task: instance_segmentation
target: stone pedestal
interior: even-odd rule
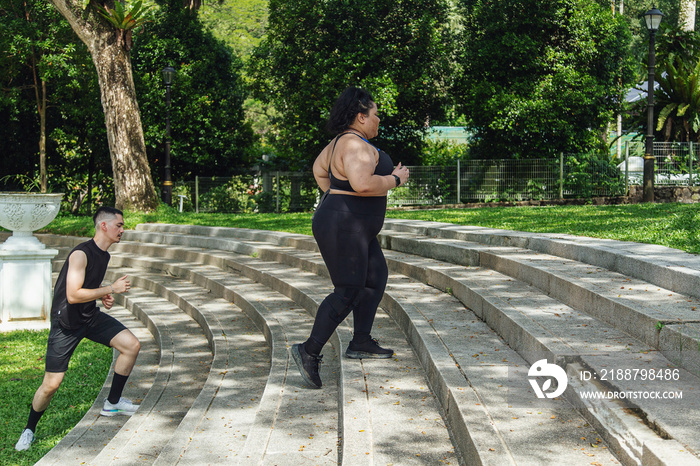
[[[13,323],[32,320],[43,322],[47,322],[49,318],[52,299],[52,280],[51,276],[52,268],[52,260],[58,253],[56,249],[18,250],[6,250],[0,249],[0,323],[3,328],[11,328]]]
[[[0,330],[9,330],[17,328],[38,328],[45,327],[49,324],[52,298],[51,261],[59,252],[54,249],[48,249],[31,233],[51,223],[60,209],[62,194],[20,193],[0,193],[0,226],[14,232],[0,247]]]

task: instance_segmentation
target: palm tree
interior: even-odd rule
[[[665,140],[698,141],[700,136],[700,60],[691,68],[678,57],[674,62],[665,63],[661,76],[657,78],[660,86],[658,97],[658,104],[662,109],[658,115],[657,131],[663,131]]]
[[[656,131],[662,131],[665,140],[686,141],[698,141],[700,136],[700,35],[693,31],[685,31],[677,27],[666,27],[662,36],[658,54],[659,62],[656,80],[660,86],[657,96],[657,104],[660,109]]]

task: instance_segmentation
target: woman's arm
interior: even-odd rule
[[[329,189],[330,185],[330,181],[328,171],[328,165],[327,156],[325,156],[327,149],[323,150],[316,159],[313,165],[313,174],[320,189],[325,192]]]
[[[377,151],[374,147],[359,140],[355,141],[350,140],[344,148],[342,158],[342,162],[344,169],[344,173],[354,190],[361,196],[385,196],[389,190],[396,187],[396,180],[393,175],[396,174],[401,179],[401,183],[405,183],[408,177],[408,169],[400,164],[393,170],[392,174],[383,176],[374,174],[377,162]]]

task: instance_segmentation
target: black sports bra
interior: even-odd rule
[[[379,158],[373,174],[383,176],[392,174],[393,168],[393,162],[387,153],[375,147],[379,154]],[[349,192],[356,192],[350,184],[349,180],[342,180],[333,176],[331,168],[332,162],[332,152],[328,170],[330,182],[330,189],[334,189]],[[346,134],[353,134],[360,138],[369,144],[372,145],[368,140],[357,134],[352,132],[348,132],[339,134],[334,142],[333,151],[335,147],[335,144],[340,137]]]

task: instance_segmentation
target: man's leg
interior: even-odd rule
[[[129,376],[134,366],[141,347],[140,343],[136,336],[129,330],[125,329],[118,333],[110,342],[110,346],[118,350],[119,351],[119,355],[115,363],[115,372],[127,376]]]
[[[131,413],[138,409],[138,405],[133,405],[129,400],[122,400],[121,396],[126,383],[131,372],[135,364],[140,348],[140,342],[130,330],[125,329],[118,333],[110,342],[110,346],[120,352],[115,363],[114,374],[108,398],[102,413],[104,415],[124,414]]]
[[[65,372],[46,372],[41,386],[37,390],[34,395],[27,423],[23,432],[15,447],[16,450],[21,451],[27,450],[33,442],[37,424],[47,408],[54,394],[55,394],[62,382],[64,377]]]
[[[32,409],[38,412],[42,412],[46,410],[52,398],[61,384],[64,378],[65,372],[45,372],[45,375],[41,385],[35,393],[32,404]]]

